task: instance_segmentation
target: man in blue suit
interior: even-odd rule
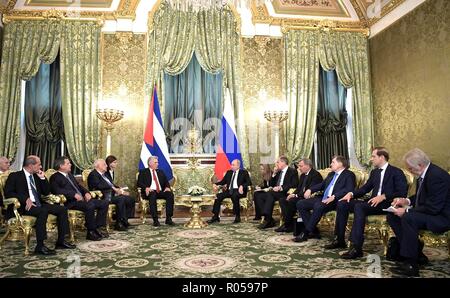
[[[317,230],[317,225],[324,214],[336,208],[336,202],[349,192],[353,191],[355,187],[355,181],[356,179],[354,173],[347,169],[348,167],[348,161],[342,156],[334,156],[330,166],[332,171],[322,183],[314,185],[304,193],[304,200],[300,200],[297,204],[297,208],[305,225],[304,231],[297,236],[293,241],[300,242],[306,241],[310,238],[319,238],[320,236]],[[318,191],[324,191],[323,195],[311,198],[311,194]]]
[[[372,152],[370,161],[375,168],[371,172],[368,181],[360,188],[352,192],[347,193],[337,204],[337,211],[335,227],[335,232],[336,238],[329,244],[324,247],[327,249],[346,248],[345,237],[345,233],[348,217],[350,212],[354,212],[354,219],[350,236],[350,240],[352,244],[349,250],[340,257],[346,259],[354,259],[363,256],[362,248],[364,240],[364,232],[367,215],[384,214],[382,210],[388,208],[391,204],[394,198],[407,196],[408,187],[406,178],[401,169],[388,164],[389,154],[386,148],[382,147],[375,147]],[[363,196],[371,191],[370,199],[362,201],[355,199]]]
[[[406,260],[397,268],[391,269],[394,273],[411,276],[419,276],[418,258],[424,255],[422,251],[423,246],[419,244],[419,230],[429,230],[435,233],[443,233],[450,229],[450,175],[444,170],[433,164],[425,153],[421,150],[416,148],[405,154],[404,159],[408,171],[417,176],[416,194],[409,198],[399,198],[394,200],[392,204],[397,209],[387,216],[387,220],[399,241],[400,245],[400,256]]]

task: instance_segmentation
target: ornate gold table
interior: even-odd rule
[[[183,195],[178,195],[175,199],[175,205],[179,206],[183,206],[190,207],[191,219],[183,226],[185,227],[194,229],[203,228],[209,225],[201,219],[200,215],[202,206],[206,206],[213,205],[215,199],[215,195],[203,195],[199,196]]]

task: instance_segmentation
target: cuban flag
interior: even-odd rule
[[[144,138],[140,155],[139,170],[149,167],[147,161],[150,156],[157,156],[159,164],[158,168],[164,172],[169,181],[173,179],[173,173],[170,161],[168,148],[164,130],[157,96],[157,90],[155,85],[149,110],[146,127],[145,126]]]
[[[219,140],[218,145],[216,151],[215,174],[218,180],[221,180],[226,172],[231,168],[231,162],[236,159],[240,160],[240,167],[242,170],[243,166],[242,158],[236,133],[235,128],[235,119],[231,104],[231,100],[229,94],[229,90],[227,90],[225,98],[223,116],[222,115],[221,127],[219,135]]]

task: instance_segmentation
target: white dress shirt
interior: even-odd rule
[[[379,169],[383,170],[381,171],[380,182],[378,190],[377,196],[379,196],[383,193],[381,193],[382,189],[383,181],[386,170],[389,164],[387,162]]]
[[[232,185],[231,189],[237,189],[239,188],[237,184],[237,178],[239,173],[239,169],[235,171],[234,176],[234,181],[232,181]],[[233,179],[233,175],[232,173],[232,177]]]
[[[160,191],[164,191],[161,188],[161,183],[160,185],[159,180],[156,170],[153,170],[149,168],[152,180],[152,182],[150,188],[151,190],[155,190],[155,191],[157,190],[156,183],[158,183]],[[156,182],[155,179],[153,177],[153,171],[155,171]]]
[[[29,194],[29,198],[30,198],[32,202],[36,202],[36,199],[34,195],[32,190],[29,176],[31,175],[32,177],[32,174],[31,174],[24,169],[23,170],[25,174],[28,187]],[[34,177],[33,178],[34,180]],[[36,187],[37,189],[37,186]]]

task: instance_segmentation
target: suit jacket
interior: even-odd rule
[[[284,178],[282,186],[282,193],[287,196],[287,192],[292,188],[296,188],[298,186],[299,180],[298,173],[296,169],[289,167],[288,168],[284,177]],[[275,187],[280,175],[281,175],[281,171],[278,171],[276,175],[272,177],[270,182],[270,186]]]
[[[385,172],[381,189],[381,194],[385,194],[387,202],[392,202],[393,199],[399,197],[403,198],[407,196],[408,188],[406,178],[402,170],[389,164],[386,169]],[[380,169],[375,169],[371,171],[368,181],[360,188],[354,191],[353,196],[355,198],[361,197],[372,190],[371,199],[377,195],[373,190],[378,187],[379,182],[378,178],[379,173],[376,172]]]
[[[145,190],[146,188],[151,186],[152,180],[152,176],[151,172],[149,168],[145,168],[147,169],[140,170],[139,173],[138,177],[137,186],[142,189],[141,190],[142,196],[145,196]],[[157,178],[158,178],[161,187],[161,191],[165,191],[163,190],[170,187],[170,185],[168,180],[166,176],[162,170],[158,169],[156,169]]]
[[[21,207],[20,205],[19,212],[21,213],[25,210],[26,202],[29,197],[29,194],[27,178],[24,171],[20,171],[14,172],[9,175],[6,182],[4,192],[6,198],[16,198],[20,201]],[[47,179],[41,179],[37,174],[33,174],[36,186],[37,191],[39,196],[46,195],[50,194],[50,186]],[[44,202],[39,197],[41,204]]]
[[[56,172],[51,176],[50,181],[50,188],[52,193],[56,195],[62,194],[67,198],[66,204],[76,201],[75,196],[77,192],[68,180],[69,178],[73,183],[73,184],[77,186],[82,196],[84,196],[88,191],[82,185],[78,183],[74,176],[69,172],[67,178],[60,172]]]
[[[244,195],[246,195],[248,190],[248,187],[252,185],[252,183],[249,175],[247,170],[243,169],[239,169],[239,171],[236,180],[237,178],[237,185],[238,187],[243,186]],[[232,188],[231,183],[233,172],[232,170],[228,170],[222,179],[222,180],[215,183],[217,185],[227,185],[228,190]]]
[[[294,194],[298,195],[299,198],[303,198],[303,196],[304,192],[312,186],[320,183],[324,180],[323,179],[321,175],[317,170],[313,169],[311,169],[308,175],[304,174],[301,174],[299,181],[299,183],[294,193]]]
[[[356,184],[356,179],[355,174],[351,171],[345,168],[335,182],[333,190],[331,195],[335,195],[335,201],[339,200],[349,192],[353,192]],[[319,191],[325,191],[332,180],[335,174],[334,172],[331,172],[321,183],[314,185],[310,188],[312,193]]]
[[[450,175],[444,170],[434,164],[430,163],[422,183],[422,187],[420,191],[419,196],[415,195],[410,197],[411,203],[414,206],[413,211],[434,215],[442,215],[449,219],[450,219]],[[419,204],[417,206],[417,200]]]
[[[106,181],[98,171],[94,169],[89,173],[87,181],[89,190],[95,191],[96,190],[101,191],[104,197],[109,199],[113,197],[115,194],[114,190],[113,190],[111,185]]]

